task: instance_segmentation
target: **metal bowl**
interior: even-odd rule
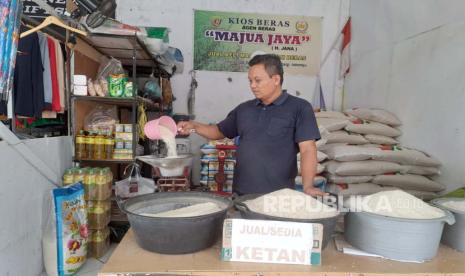
[[[127,214],[131,226],[134,232],[136,240],[139,246],[149,251],[166,254],[182,254],[195,252],[209,247],[216,243],[221,233],[223,222],[226,217],[227,210],[232,206],[232,202],[228,199],[214,194],[202,192],[166,192],[164,193],[148,194],[134,197],[124,201],[118,201],[118,205],[123,212]],[[221,211],[199,216],[185,217],[154,217],[139,215],[142,213],[155,213],[167,211],[205,202],[212,202],[220,206]]]
[[[455,215],[456,223],[452,225],[445,225],[442,237],[442,242],[455,249],[460,251],[465,252],[465,212],[453,209],[447,208],[441,204],[448,201],[464,201],[464,198],[443,198],[439,199],[436,199],[430,202],[439,208],[448,210]]]
[[[396,260],[421,262],[432,259],[436,254],[438,249],[443,228],[445,223],[452,224],[456,221],[450,212],[446,211],[444,217],[432,219],[408,219],[385,216],[366,212],[349,212],[346,216],[344,221],[345,239],[352,245],[369,253],[380,255],[386,258]]]
[[[137,156],[136,159],[141,161],[150,165],[154,168],[159,168],[161,176],[169,177],[176,176],[180,176],[184,174],[184,170],[186,167],[190,169],[192,166],[193,154],[183,154],[176,157],[167,157],[161,158],[154,155]]]

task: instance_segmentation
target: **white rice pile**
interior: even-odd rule
[[[425,203],[421,200],[401,190],[394,190],[390,191],[383,191],[364,197],[359,200],[356,197],[352,198],[347,202],[349,207],[353,212],[362,211],[376,214],[391,217],[410,219],[432,219],[444,217],[445,213],[440,209]]]
[[[447,201],[440,204],[445,207],[454,211],[465,212],[465,199],[462,201]]]
[[[248,200],[244,202],[252,212],[278,217],[296,219],[318,219],[337,216],[339,213],[336,208],[331,207],[312,197],[301,192],[286,188],[264,195],[252,200]]]
[[[196,204],[181,208],[167,211],[158,213],[141,213],[140,215],[144,216],[157,217],[188,217],[199,216],[221,211],[221,207],[216,204],[211,202],[207,202],[205,203]]]

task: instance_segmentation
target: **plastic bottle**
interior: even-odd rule
[[[73,184],[74,182],[74,174],[72,169],[66,169],[63,176],[63,186],[67,186]]]
[[[113,157],[113,152],[115,140],[114,139],[112,136],[111,131],[108,131],[108,132],[105,138],[105,154],[107,159],[112,159]]]
[[[113,174],[110,168],[108,167],[103,168],[104,171],[106,176],[107,182],[108,184],[109,182],[111,186],[112,184],[113,178]]]
[[[95,136],[94,153],[94,159],[105,159],[105,140],[103,135],[101,132],[97,132],[97,135]]]
[[[81,181],[79,182],[84,182],[85,170],[81,168],[75,168],[74,170],[74,174],[73,183],[75,183]]]
[[[84,196],[86,200],[93,198],[96,181],[96,176],[95,169],[93,168],[89,168],[86,172],[83,184],[84,184],[85,196]]]
[[[86,143],[87,157],[88,159],[92,159],[94,156],[95,138],[93,132],[89,132],[89,133],[86,137]]]
[[[79,160],[84,159],[85,159],[87,155],[86,146],[86,139],[82,129],[77,136],[76,134],[75,145],[75,159]]]
[[[111,188],[112,188],[110,183],[108,183],[108,176],[106,170],[102,168],[101,170],[100,168],[96,170],[96,175],[95,196],[92,200],[103,200],[108,199],[111,195]]]

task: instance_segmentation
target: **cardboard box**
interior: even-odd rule
[[[133,135],[133,133],[131,132],[127,133],[129,132],[115,132],[115,139],[120,139],[126,141],[132,141]]]
[[[74,75],[73,78],[73,84],[75,85],[82,86],[86,86],[87,84],[87,76],[85,75]]]
[[[223,229],[223,244],[221,256],[223,261],[231,261],[265,263],[293,264],[308,265],[321,265],[321,250],[323,234],[323,225],[315,223],[304,223],[284,221],[258,220],[238,219],[225,219]]]
[[[79,85],[74,85],[73,92],[74,95],[85,96],[89,95],[88,94],[87,89],[87,85],[83,86]]]

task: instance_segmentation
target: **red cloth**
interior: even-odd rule
[[[55,44],[53,40],[49,37],[48,36],[47,41],[49,49],[50,69],[52,85],[52,111],[60,112],[61,108],[60,101],[59,86],[57,72],[57,62],[55,48]]]
[[[341,55],[340,74],[340,78],[343,78],[349,73],[350,69],[350,53],[349,53],[351,38],[351,19],[350,16],[348,20],[346,23],[343,28],[342,33],[343,37],[341,51]]]

